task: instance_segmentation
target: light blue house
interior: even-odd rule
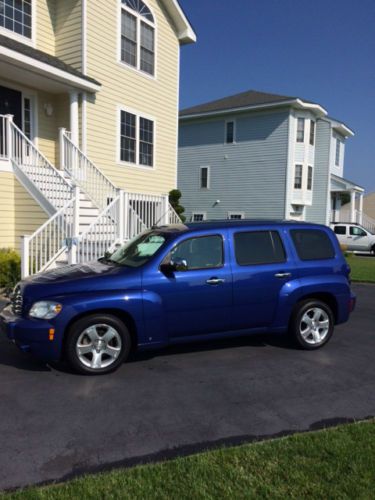
[[[349,193],[351,201],[349,219],[361,223],[363,196],[363,188],[343,178],[345,147],[347,139],[355,135],[345,124],[329,117],[327,111],[321,105],[298,98],[250,91],[240,94],[183,110],[180,114],[180,127],[178,173],[178,186],[182,193],[182,203],[185,207],[188,220],[198,221],[207,219],[252,218],[296,219],[328,224],[340,216],[342,193]]]

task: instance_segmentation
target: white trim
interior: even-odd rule
[[[179,40],[181,44],[196,43],[197,39],[196,35],[191,25],[186,17],[177,0],[162,0],[169,14],[174,22],[177,29],[177,33]]]
[[[224,144],[228,146],[231,146],[236,144],[237,142],[237,122],[236,118],[232,118],[234,119],[228,119],[225,121],[224,140]],[[227,142],[227,129],[228,123],[233,123],[233,142]]]
[[[81,147],[82,151],[86,156],[87,152],[87,96],[85,92],[84,91],[81,95],[81,140],[82,142]]]
[[[157,19],[153,10],[145,1],[144,3],[149,9],[154,19],[153,23],[133,10],[122,4],[122,0],[118,0],[118,8],[117,15],[118,19],[117,24],[117,64],[125,69],[129,69],[144,77],[153,80],[157,80],[157,70],[158,60],[157,56],[158,48],[158,38]],[[122,12],[123,10],[136,17],[137,21],[137,63],[136,67],[132,66],[121,59],[121,50],[122,28]],[[148,25],[154,29],[154,73],[152,74],[146,72],[140,69],[141,53],[141,28],[140,30],[141,21]]]
[[[211,167],[209,166],[200,166],[199,169],[199,190],[202,191],[206,191],[210,190],[211,180]],[[204,169],[207,169],[207,187],[202,187],[201,182],[202,177],[201,177],[203,168]]]
[[[285,219],[289,219],[291,208],[292,193],[293,191],[292,186],[294,169],[295,147],[296,144],[295,139],[295,119],[293,113],[289,113],[288,136],[288,150],[286,170],[286,179],[285,202]]]
[[[175,153],[176,157],[175,162],[175,188],[178,189],[178,176],[179,154],[179,117],[180,95],[180,88],[181,84],[180,80],[181,76],[181,70],[180,66],[181,62],[181,51],[179,46],[177,50],[178,50],[177,63],[178,64],[177,71],[177,97],[176,102],[177,100],[176,117],[176,129],[175,127],[176,135],[176,149]]]
[[[0,56],[4,56],[5,58],[10,59],[13,64],[16,61],[27,66],[26,70],[36,74],[45,73],[47,77],[60,83],[63,83],[84,90],[91,92],[96,92],[101,89],[101,85],[90,82],[84,79],[52,66],[46,63],[42,62],[13,50],[0,46]]]
[[[290,99],[292,100],[279,101],[271,103],[255,105],[251,105],[237,108],[231,108],[223,110],[206,112],[193,114],[189,115],[181,116],[180,119],[182,121],[188,120],[196,118],[206,117],[238,113],[261,109],[265,109],[283,106],[294,106],[298,109],[302,109],[314,111],[319,117],[327,115],[327,111],[321,106],[303,102],[299,99]]]
[[[193,213],[192,211],[191,222],[201,222],[199,221],[194,221],[194,216],[197,215],[201,215],[203,216],[203,220],[204,222],[207,218],[207,213],[202,211],[194,211]]]
[[[82,43],[81,48],[82,54],[81,52],[82,65],[81,63],[82,68],[82,72],[85,76],[87,73],[87,0],[82,0],[82,23],[81,27],[82,31]]]
[[[242,221],[244,218],[245,220],[245,212],[233,211],[229,211],[228,214],[228,220],[239,220],[237,219],[233,219],[230,217],[235,216],[240,216]]]
[[[4,160],[0,159],[0,172],[14,173],[13,168],[10,160]]]
[[[116,131],[117,129],[116,137],[116,161],[118,165],[145,170],[149,172],[156,170],[157,160],[156,162],[157,154],[157,150],[156,146],[157,142],[157,121],[155,117],[123,105],[118,105],[116,116],[117,120]],[[135,139],[136,143],[136,162],[134,163],[126,162],[121,160],[121,143],[120,139],[121,135],[121,110],[136,116],[136,135]],[[153,165],[151,166],[143,165],[139,163],[139,130],[140,118],[144,118],[153,122]]]

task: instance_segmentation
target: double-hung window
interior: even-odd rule
[[[32,0],[0,0],[0,27],[13,32],[18,35],[31,39],[32,37]]]
[[[201,167],[200,170],[200,189],[209,189],[209,180],[210,182],[209,175],[209,167]]]
[[[303,169],[303,165],[299,164],[298,163],[295,167],[295,174],[294,185],[294,189],[302,189],[302,185]]]
[[[155,29],[154,18],[150,10],[142,0],[122,0],[121,19],[121,61],[132,67],[145,73],[154,76],[155,72]]]
[[[308,173],[307,186],[307,190],[311,191],[312,190],[313,180],[313,168],[312,166],[308,166]]]
[[[225,140],[227,144],[233,144],[235,141],[235,122],[233,121],[227,121],[226,124],[226,135]]]
[[[124,110],[121,110],[120,122],[120,161],[133,164],[149,167],[153,167],[154,163],[154,122],[146,118],[134,114]]]
[[[315,142],[315,125],[316,127],[315,121],[311,120],[310,123],[310,145],[314,146]]]
[[[305,119],[300,117],[297,120],[297,142],[302,143],[304,143],[305,133]]]

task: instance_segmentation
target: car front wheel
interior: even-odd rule
[[[98,374],[105,374],[116,370],[125,360],[130,352],[131,344],[131,336],[125,324],[118,318],[114,316],[105,314],[98,314],[85,317],[72,324],[67,335],[65,350],[67,360],[74,370],[80,373],[93,375]]]
[[[327,344],[333,334],[334,326],[334,317],[331,309],[326,303],[316,300],[308,300],[301,303],[297,306],[292,318],[290,327],[291,333],[298,346],[306,350],[315,350]]]

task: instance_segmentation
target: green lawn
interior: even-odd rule
[[[286,438],[233,448],[225,448],[163,463],[83,477],[64,484],[21,491],[1,497],[12,499],[73,499],[78,498],[103,499],[207,499],[226,498],[230,499],[251,498],[284,499],[288,498],[345,499],[369,499],[375,496],[375,421],[341,426],[328,430],[305,434],[299,434]]]
[[[350,254],[347,256],[347,260],[352,270],[351,275],[353,281],[357,281],[375,283],[375,257],[371,256],[361,256]]]

